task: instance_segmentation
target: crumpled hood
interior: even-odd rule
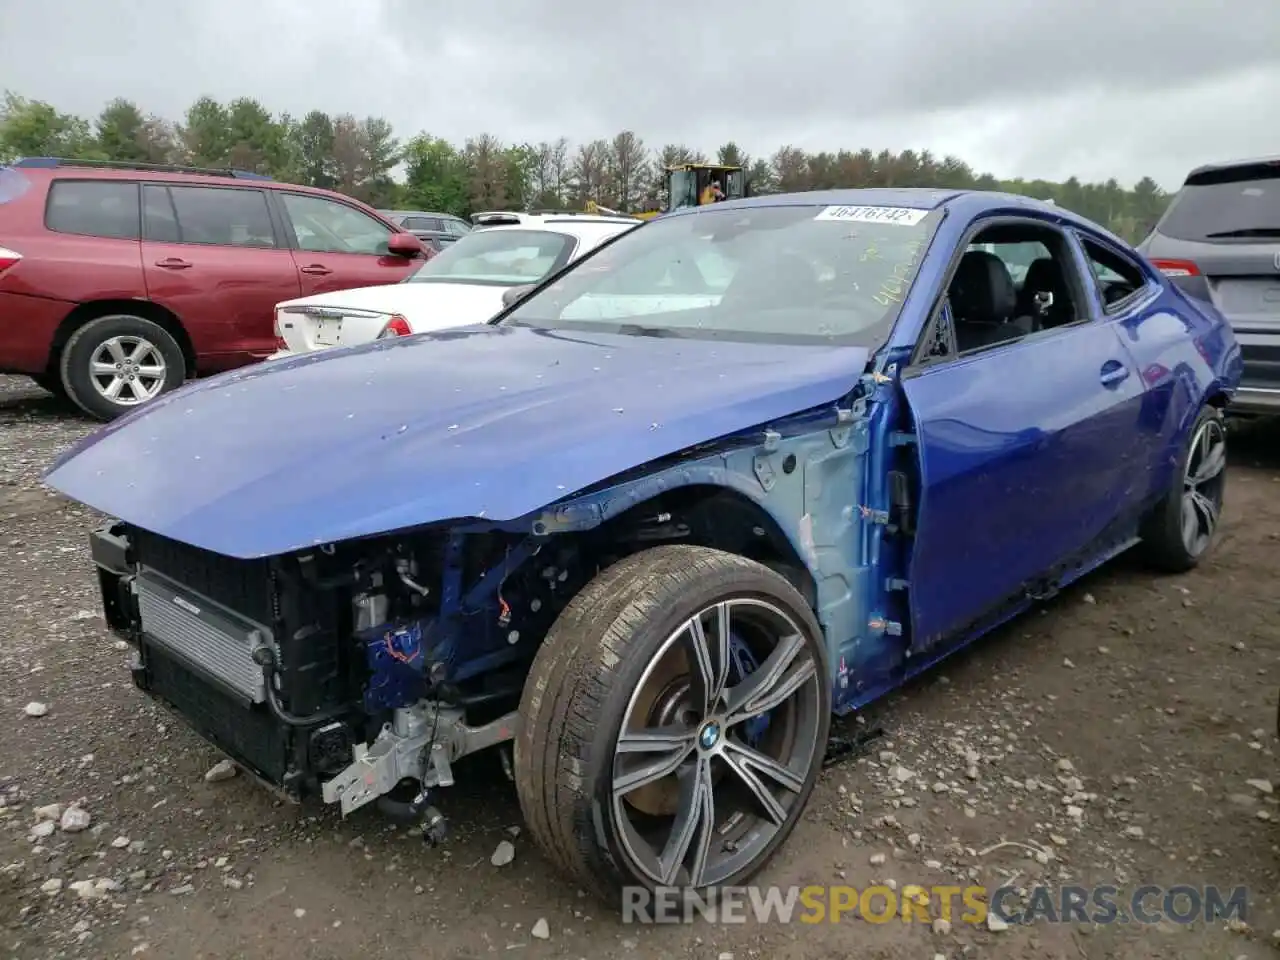
[[[49,486],[75,501],[155,533],[231,556],[258,557],[455,518],[515,519],[615,474],[691,446],[839,399],[853,388],[869,356],[865,348],[801,347],[479,326],[391,340],[262,364],[190,384],[108,425],[63,455],[45,476]]]

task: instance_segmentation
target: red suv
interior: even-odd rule
[[[326,291],[399,282],[430,256],[419,241],[365,205],[333,192],[278,183],[260,175],[182,167],[28,158],[0,168],[0,373],[28,374],[43,388],[68,397],[92,416],[108,421],[195,376],[229,370],[264,358],[277,350],[273,306],[281,301]]]

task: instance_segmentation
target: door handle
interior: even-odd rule
[[[1130,371],[1128,367],[1118,361],[1108,361],[1102,368],[1100,375],[1100,383],[1108,388],[1118,385],[1130,376]]]
[[[193,266],[193,264],[179,258],[166,258],[161,260],[156,261],[155,266],[167,269],[185,269]]]
[[[300,272],[304,274],[322,276],[328,275],[333,272],[331,269],[319,264],[313,264],[299,268]]]

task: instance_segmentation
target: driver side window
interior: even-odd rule
[[[918,354],[921,360],[936,360],[1014,343],[1045,331],[1074,324],[1089,317],[1081,277],[1066,236],[1053,225],[1032,221],[1000,221],[974,233],[954,269],[943,308],[927,327]]]
[[[387,255],[391,230],[379,221],[345,204],[321,197],[289,193],[283,193],[282,200],[294,230],[299,249],[315,253],[348,253],[378,255]]]

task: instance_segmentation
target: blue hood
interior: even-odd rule
[[[806,409],[834,402],[853,388],[869,356],[865,348],[801,347],[482,326],[416,336],[263,364],[188,385],[107,426],[61,457],[45,477],[48,485],[73,500],[155,533],[231,556],[259,557],[456,518],[516,519],[599,481],[659,457]]]

